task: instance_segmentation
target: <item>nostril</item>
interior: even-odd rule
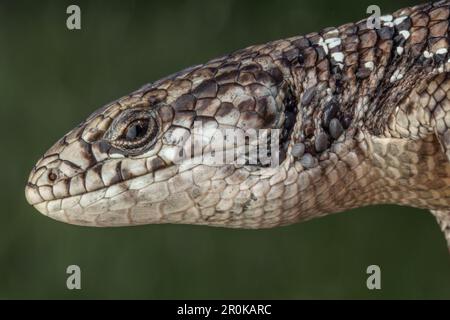
[[[54,182],[56,181],[58,177],[57,173],[56,173],[52,170],[51,170],[48,175],[48,177],[49,181]]]

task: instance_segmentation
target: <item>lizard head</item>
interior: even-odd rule
[[[296,122],[297,98],[283,68],[270,61],[245,60],[238,54],[231,59],[216,59],[205,65],[189,69],[146,86],[98,110],[85,121],[67,134],[45,153],[32,170],[25,190],[27,201],[42,213],[54,219],[72,224],[94,226],[120,226],[159,223],[181,223],[253,228],[270,227],[290,222],[297,214],[298,191],[289,143]],[[263,145],[276,163],[269,162],[261,157]],[[218,157],[218,149],[231,151],[232,158]],[[238,133],[230,141],[229,133]]]

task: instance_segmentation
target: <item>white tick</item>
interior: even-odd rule
[[[404,51],[404,48],[402,47],[397,47],[397,49],[396,50],[398,55],[402,55]]]
[[[326,39],[325,42],[328,46],[329,49],[335,48],[336,47],[340,45],[341,45],[341,39],[339,38],[328,38],[330,39]]]
[[[329,31],[324,35],[331,38],[338,36],[339,32],[339,30],[338,29],[334,29],[330,31]]]
[[[403,77],[403,73],[402,75],[398,69],[397,69],[391,77],[390,80],[391,84],[392,83],[396,81],[401,80]]]
[[[437,50],[436,53],[438,55],[446,55],[448,51],[446,48],[441,48]]]
[[[395,25],[391,22],[385,22],[384,21],[383,26],[393,28],[394,26]]]
[[[399,17],[394,20],[394,24],[397,25],[401,24],[404,20],[408,18],[407,16],[401,16],[403,17]]]
[[[344,54],[340,52],[336,52],[338,53],[334,53],[333,52],[332,57],[336,62],[343,62],[344,60]]]
[[[428,52],[430,51],[425,50],[423,54],[425,58],[429,59],[429,58],[433,57],[433,53]]]
[[[408,39],[410,36],[410,32],[406,30],[403,30],[398,33],[400,34],[406,39]]]
[[[329,51],[328,47],[323,38],[320,38],[318,44],[320,46],[324,49],[326,55],[327,54],[328,56]]]
[[[366,68],[372,71],[374,70],[374,63],[371,61],[369,61],[364,64],[365,68]]]
[[[383,15],[385,16],[381,16],[380,19],[381,21],[386,22],[391,22],[393,20],[393,16],[391,15]]]

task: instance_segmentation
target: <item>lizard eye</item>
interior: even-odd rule
[[[131,152],[135,151],[137,152],[150,147],[155,143],[158,133],[158,124],[152,113],[144,110],[129,110],[129,112],[125,112],[120,118],[116,119],[110,129],[109,133],[107,134],[107,138],[113,146],[123,150],[127,150]]]
[[[151,116],[147,118],[143,118],[131,121],[123,130],[121,135],[117,139],[115,142],[116,145],[122,147],[126,149],[135,149],[143,147],[154,141],[156,137],[158,129],[156,122]]]
[[[135,142],[145,137],[148,131],[149,127],[149,121],[150,120],[147,119],[143,120],[137,120],[131,123],[126,129],[124,135],[124,139],[130,142]]]

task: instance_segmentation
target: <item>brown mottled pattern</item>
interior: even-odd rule
[[[370,204],[392,203],[430,209],[436,216],[450,244],[450,80],[449,29],[450,1],[442,1],[404,9],[382,17],[380,29],[370,29],[365,20],[303,36],[299,36],[250,47],[185,70],[148,85],[100,109],[54,145],[33,168],[26,189],[27,200],[37,209],[52,218],[74,224],[93,226],[120,226],[156,223],[180,223],[243,228],[270,228]],[[204,132],[193,139],[200,139],[207,150],[216,129],[279,129],[282,133],[279,155],[282,162],[276,167],[230,164],[214,166],[186,161],[177,165],[174,160],[175,146],[192,133],[194,122],[202,122]]]

